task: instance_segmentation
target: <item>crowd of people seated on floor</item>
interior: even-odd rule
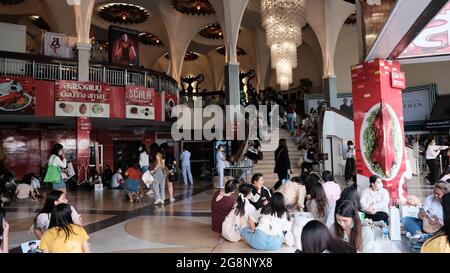
[[[311,253],[357,253],[379,253],[383,250],[376,233],[389,224],[389,195],[378,176],[371,176],[370,187],[362,191],[360,196],[355,184],[342,188],[335,182],[331,172],[326,171],[320,176],[314,172],[306,175],[285,180],[276,188],[269,189],[264,186],[264,178],[262,174],[255,174],[250,183],[242,183],[234,179],[228,181],[224,189],[220,189],[214,194],[211,202],[212,220],[212,230],[221,234],[223,238],[231,242],[242,240],[254,249],[272,251],[281,249],[283,245],[297,248],[296,252]],[[401,219],[411,243],[413,252],[435,252],[450,253],[450,231],[449,226],[450,218],[450,183],[441,180],[435,187],[433,195],[426,198],[422,209],[417,218],[405,217]]]

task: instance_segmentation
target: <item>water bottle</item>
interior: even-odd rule
[[[383,234],[383,239],[389,238],[389,229],[387,224],[385,222],[382,228]]]

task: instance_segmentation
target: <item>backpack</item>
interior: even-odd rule
[[[234,207],[226,217],[222,225],[222,236],[227,240],[233,242],[237,242],[241,239],[241,235],[240,234],[241,228],[245,223],[245,218],[242,216],[236,215],[236,207]]]

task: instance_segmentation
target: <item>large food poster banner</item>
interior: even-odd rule
[[[49,32],[44,32],[43,37],[43,51],[44,55],[48,56],[68,58],[76,58],[76,53],[74,49],[77,41],[77,37],[73,36],[68,36],[65,34]]]
[[[139,50],[138,48],[139,42],[138,35],[138,31],[133,30],[114,26],[109,26],[109,43],[111,47],[111,50],[109,50],[109,59],[111,63],[123,65],[131,65],[136,66],[139,64],[138,59]]]
[[[58,116],[86,117],[109,118],[110,114],[110,108],[109,104],[110,100],[110,91],[108,85],[90,82],[68,81],[56,81],[55,88],[55,115]]]
[[[172,110],[177,104],[177,97],[176,93],[174,93],[166,91],[165,94],[164,102],[165,104],[165,121],[173,121],[177,119],[174,117],[172,117]]]
[[[34,115],[35,113],[36,81],[30,78],[22,78],[0,77],[0,114],[11,114],[15,115],[20,114]]]
[[[373,175],[377,175],[382,178],[385,188],[390,192],[391,204],[406,200],[407,191],[405,179],[406,171],[405,163],[406,157],[404,143],[402,89],[405,83],[404,75],[400,71],[400,63],[377,59],[377,60],[365,63],[352,67],[352,83],[354,107],[354,117],[357,167],[358,184]]]
[[[155,120],[155,90],[151,88],[142,87],[138,86],[126,86],[125,94],[126,114],[126,118],[133,119],[140,119]]]

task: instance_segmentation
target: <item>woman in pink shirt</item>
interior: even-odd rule
[[[324,190],[328,200],[328,205],[333,206],[340,197],[341,195],[341,189],[339,185],[335,182],[334,181],[334,177],[330,171],[324,171],[322,174],[322,178],[324,182],[323,185]]]

